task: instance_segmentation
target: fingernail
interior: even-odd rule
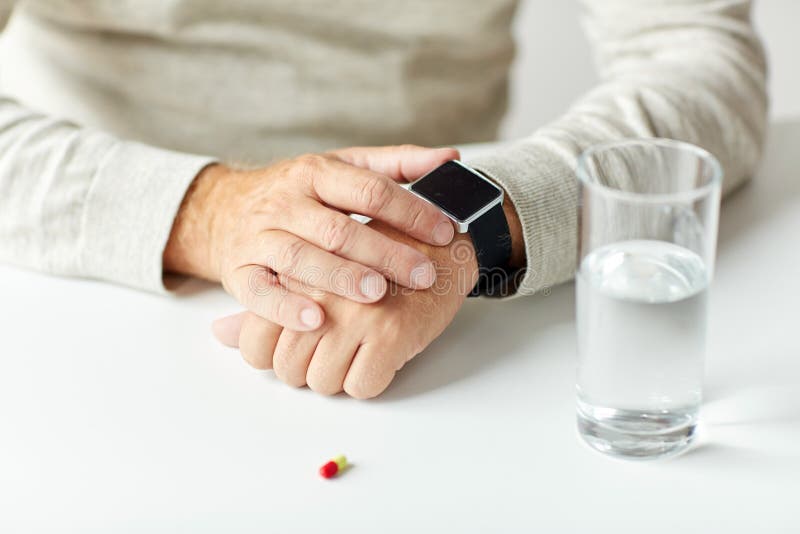
[[[410,274],[411,286],[422,288],[427,288],[433,285],[436,275],[434,266],[429,262],[424,262],[415,267]]]
[[[454,236],[454,230],[453,225],[449,220],[438,223],[433,232],[433,238],[435,242],[440,245],[445,245],[451,242]]]
[[[387,286],[385,278],[376,273],[367,273],[362,278],[360,284],[360,289],[363,296],[372,301],[378,300],[384,295]]]
[[[320,314],[317,309],[309,307],[310,308],[304,308],[300,313],[300,317],[301,323],[305,326],[309,328],[316,328],[319,326],[321,319]]]

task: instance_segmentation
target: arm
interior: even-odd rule
[[[574,175],[575,160],[582,150],[596,143],[629,137],[666,137],[691,142],[710,150],[721,162],[725,171],[724,192],[729,192],[753,174],[763,147],[767,110],[765,58],[750,21],[750,0],[689,0],[678,2],[663,0],[583,0],[586,8],[585,25],[596,55],[601,84],[578,101],[563,117],[502,152],[469,162],[503,186],[520,219],[528,267],[518,289],[518,294],[529,294],[570,279],[575,269],[577,184]]]
[[[162,252],[168,239],[172,223],[187,189],[197,174],[214,159],[206,157],[179,153],[121,140],[110,135],[35,112],[13,99],[0,94],[0,261],[54,274],[96,278],[156,292],[166,291],[163,284]],[[15,4],[15,0],[0,0],[0,28],[4,28]]]
[[[211,158],[177,153],[117,139],[109,135],[36,113],[8,98],[0,98],[0,260],[55,274],[96,278],[154,291],[163,291],[161,257],[176,213],[186,190],[199,171],[211,162]]]
[[[155,291],[163,291],[162,274],[166,270],[218,280],[247,307],[266,319],[301,330],[314,330],[324,321],[324,312],[313,300],[291,292],[261,291],[277,283],[273,272],[309,275],[321,288],[364,303],[380,299],[388,286],[381,273],[408,287],[429,287],[436,279],[433,263],[417,251],[356,223],[334,207],[376,217],[430,243],[447,244],[453,236],[452,226],[438,210],[404,190],[382,172],[392,173],[396,180],[418,175],[459,154],[455,150],[400,147],[343,150],[324,155],[308,155],[253,171],[235,171],[214,163],[211,158],[183,154],[120,140],[106,134],[32,112],[8,98],[0,103],[0,260],[56,274],[97,278]],[[357,167],[358,163],[372,164],[378,171]]]

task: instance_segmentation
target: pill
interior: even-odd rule
[[[338,473],[344,470],[347,464],[346,456],[342,455],[338,455],[330,461],[323,465],[319,470],[321,476],[328,479],[334,477]]]

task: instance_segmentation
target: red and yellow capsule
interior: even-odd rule
[[[347,462],[345,455],[338,455],[328,462],[322,466],[319,470],[320,475],[325,478],[328,479],[332,478],[345,469]]]

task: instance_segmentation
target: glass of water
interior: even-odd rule
[[[636,139],[594,146],[580,155],[577,172],[579,183],[579,263],[576,278],[577,323],[578,334],[577,419],[580,436],[594,449],[619,457],[648,459],[674,455],[686,449],[693,440],[701,400],[706,341],[707,299],[714,266],[722,174],[718,161],[708,152],[690,144],[664,139]]]

